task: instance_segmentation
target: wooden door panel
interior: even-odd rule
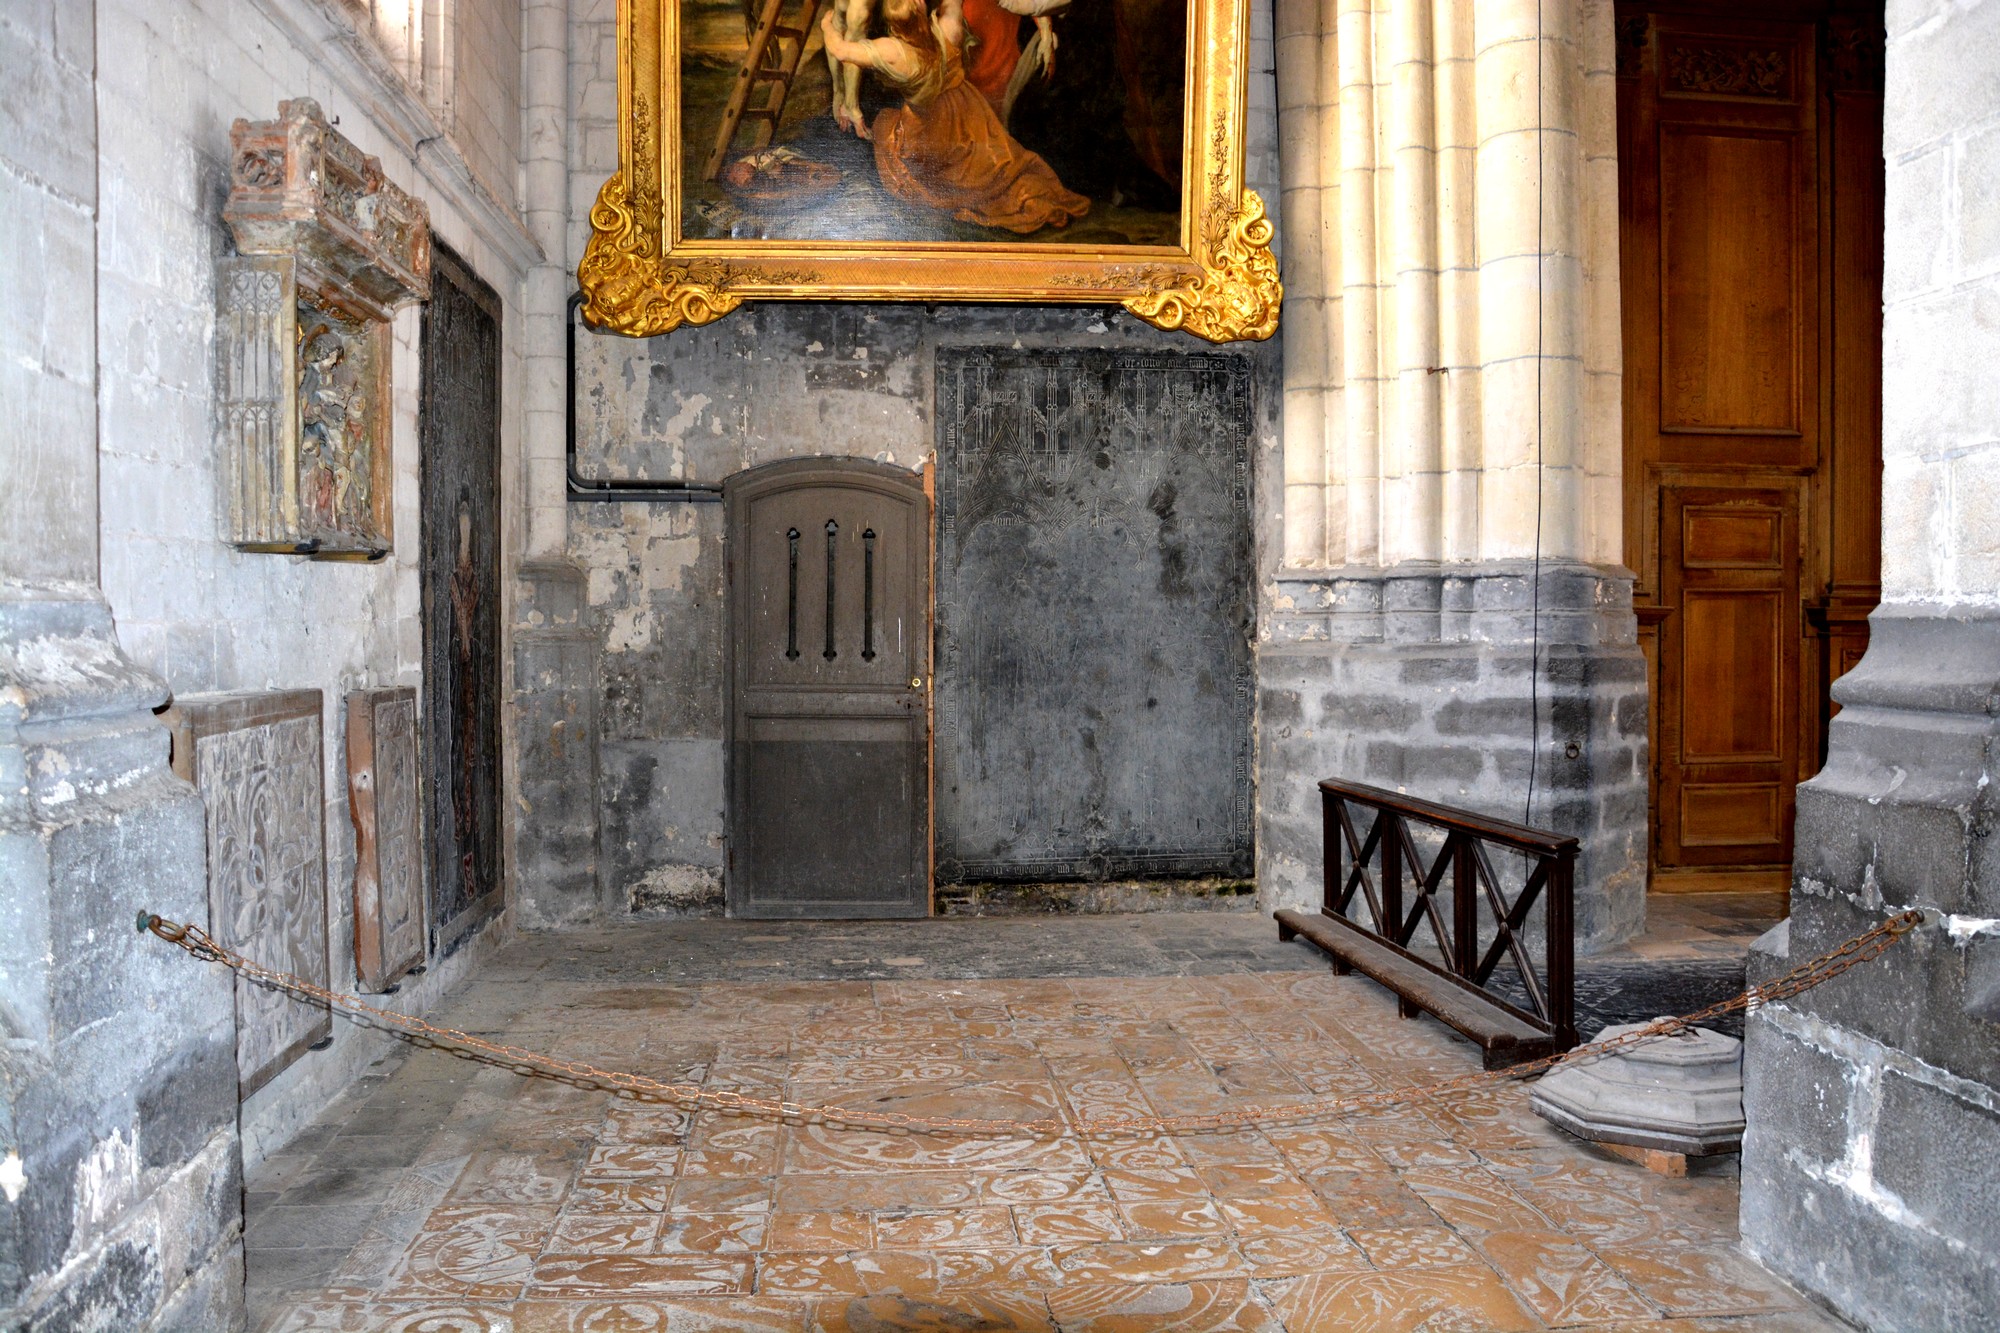
[[[1658,861],[1665,866],[1732,865],[1782,862],[1790,856],[1791,784],[1797,780],[1800,573],[1800,495],[1796,486],[1752,486],[1755,476],[1744,476],[1742,486],[1662,487],[1661,601],[1677,610],[1662,621],[1658,773]]]
[[[1784,609],[1779,591],[1683,591],[1683,631],[1679,634],[1682,726],[1679,760],[1682,765],[1778,761],[1782,731],[1777,711],[1783,693],[1776,675],[1784,653]]]
[[[1662,278],[1659,430],[1665,433],[1795,435],[1801,430],[1801,267],[1809,257],[1799,223],[1796,134],[1663,126],[1658,146]]]
[[[726,482],[731,607],[728,906],[732,916],[762,918],[862,918],[927,915],[930,908],[929,648],[930,506],[917,475],[863,460],[801,459],[753,469]]]
[[[1683,846],[1759,850],[1783,839],[1784,797],[1778,783],[1690,784],[1681,788],[1680,839]]]
[[[1782,511],[1749,509],[1741,506],[1689,506],[1683,509],[1683,566],[1689,568],[1778,568],[1782,566]]]

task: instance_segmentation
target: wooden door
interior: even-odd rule
[[[920,479],[905,469],[859,460],[818,458],[786,461],[739,473],[725,484],[731,613],[728,908],[733,916],[764,918],[861,918],[924,916],[930,911],[929,679],[930,675],[930,510]]]
[[[1627,563],[1635,570],[1642,639],[1653,669],[1654,887],[1725,887],[1717,871],[1753,871],[1780,886],[1791,858],[1792,789],[1820,765],[1829,684],[1865,647],[1865,615],[1878,598],[1881,180],[1879,3],[1635,4],[1618,6]]]
[[[433,949],[447,953],[500,908],[500,516],[501,304],[497,295],[443,244],[433,240],[433,290],[422,319],[419,447],[421,528],[420,557],[424,655],[422,733]]]

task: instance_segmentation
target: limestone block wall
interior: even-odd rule
[[[1260,891],[1268,906],[1316,904],[1322,850],[1315,779],[1344,776],[1580,836],[1577,923],[1586,950],[1632,933],[1642,920],[1647,850],[1645,677],[1621,554],[1621,429],[1614,39],[1609,0],[1278,0],[1276,37],[1286,257],[1282,557],[1260,627],[1263,678]]]
[[[310,95],[397,185],[428,201],[435,230],[501,292],[509,310],[502,340],[510,359],[520,354],[519,283],[536,250],[513,210],[482,190],[451,141],[424,142],[439,130],[421,98],[335,10],[298,0],[99,0],[96,27],[96,111],[104,128],[96,170],[102,192],[96,272],[99,460],[97,495],[103,582],[125,651],[180,694],[237,689],[318,688],[333,702],[357,688],[420,682],[417,420],[419,309],[406,307],[394,321],[392,437],[395,552],[377,565],[237,553],[219,540],[217,462],[212,445],[214,260],[230,246],[219,215],[228,180],[229,125],[236,117],[270,118],[282,98]],[[253,1161],[288,1137],[361,1067],[385,1050],[382,1038],[343,1024],[331,1050],[305,1057],[245,1104],[245,1150]],[[329,926],[335,977],[351,987],[353,835],[346,802],[344,719],[338,702],[326,711],[324,742]],[[521,549],[517,359],[503,371],[503,503],[509,552]],[[466,966],[467,954],[406,985],[394,1002],[421,1009]],[[495,102],[483,115],[519,120],[519,107]]]
[[[736,312],[715,324],[643,341],[581,333],[577,398],[580,468],[592,476],[716,481],[753,464],[800,455],[856,455],[916,466],[934,450],[933,351],[938,345],[1208,348],[1190,336],[1161,334],[1115,311],[1092,308],[983,308],[771,302]],[[585,572],[585,609],[598,637],[602,910],[719,911],[724,799],[724,548],[719,504],[569,504],[565,550]],[[615,1],[578,0],[571,27],[569,253],[580,256],[597,190],[617,166]],[[1268,202],[1278,198],[1270,10],[1258,5],[1252,31],[1247,178]],[[1260,402],[1258,523],[1267,574],[1275,558],[1277,347],[1265,344],[1240,350],[1254,360]],[[543,504],[562,502],[560,459],[536,462],[536,533],[559,531]],[[600,910],[583,885],[539,909],[564,918]]]
[[[1826,768],[1800,789],[1790,921],[1762,942],[1752,970],[1775,973],[1909,906],[1925,910],[1930,923],[1867,970],[1756,1014],[1746,1025],[1746,1136],[1743,1158],[1742,1230],[1746,1246],[1766,1263],[1869,1328],[1985,1328],[2000,1301],[2000,1027],[2000,862],[1993,849],[2000,743],[2000,397],[2000,109],[2000,4],[1915,0],[1889,5],[1885,114],[1884,595],[1865,658],[1837,683]]]

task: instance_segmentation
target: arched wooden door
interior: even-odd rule
[[[725,893],[731,916],[756,918],[865,918],[924,916],[930,912],[930,507],[919,477],[906,469],[862,460],[811,458],[770,464],[740,473],[725,483],[730,611],[729,859]]]

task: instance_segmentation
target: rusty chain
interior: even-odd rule
[[[1875,958],[1925,921],[1922,911],[1900,913],[1774,979],[1692,1013],[1660,1019],[1618,1036],[1502,1069],[1478,1071],[1436,1083],[1203,1114],[1093,1117],[1070,1112],[1026,1120],[911,1115],[899,1112],[753,1096],[599,1067],[499,1043],[376,1006],[259,964],[219,944],[203,929],[141,912],[137,925],[200,960],[222,963],[252,982],[322,1003],[413,1037],[469,1051],[523,1074],[537,1073],[605,1087],[627,1096],[668,1101],[683,1108],[822,1125],[831,1129],[872,1129],[900,1135],[916,1133],[992,1138],[1051,1137],[1121,1138],[1171,1134],[1226,1133],[1256,1128],[1305,1125],[1394,1106],[1409,1106],[1539,1074],[1560,1065],[1581,1063],[1679,1034],[1713,1018],[1795,996]]]

